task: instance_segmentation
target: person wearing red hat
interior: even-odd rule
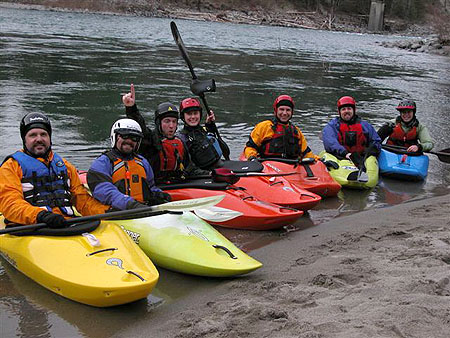
[[[7,222],[12,222],[18,224],[46,223],[50,228],[63,228],[67,226],[66,219],[75,216],[74,207],[83,215],[104,214],[110,207],[100,203],[91,196],[81,182],[75,167],[65,159],[51,150],[52,140],[52,128],[48,117],[41,113],[29,113],[22,118],[20,125],[20,132],[24,148],[5,158],[0,167],[0,211],[4,216]]]
[[[294,100],[288,95],[283,94],[277,97],[273,103],[274,119],[263,121],[257,124],[251,133],[248,141],[244,150],[244,154],[247,160],[256,160],[258,157],[263,158],[267,158],[271,157],[293,159],[312,158],[319,159],[312,152],[307,143],[306,139],[299,128],[290,122],[294,111]]]
[[[343,96],[337,102],[338,112],[339,116],[335,118],[326,125],[322,131],[322,139],[325,151],[334,155],[340,159],[346,158],[353,161],[356,165],[360,165],[364,155],[378,155],[381,149],[381,141],[376,131],[371,124],[361,119],[356,113],[356,102],[354,98],[350,96]]]
[[[178,135],[186,145],[189,151],[191,158],[195,165],[204,170],[210,170],[214,168],[220,167],[224,164],[221,158],[223,154],[218,141],[214,134],[213,122],[215,121],[215,116],[212,110],[210,112],[206,117],[206,122],[204,128],[201,124],[202,114],[202,108],[199,99],[189,97],[182,100],[180,104],[180,119],[184,122],[184,126]]]
[[[387,144],[405,147],[407,152],[419,152],[432,150],[434,145],[428,129],[424,125],[420,123],[416,117],[416,104],[414,101],[406,99],[401,101],[396,108],[400,115],[396,117],[395,121],[386,123],[377,131],[382,141],[383,141],[387,138]]]

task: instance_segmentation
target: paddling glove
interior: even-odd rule
[[[246,160],[251,161],[257,161],[257,157],[253,156],[251,156]]]
[[[51,228],[63,228],[67,226],[68,225],[66,220],[62,215],[43,210],[37,216],[37,222],[40,223],[45,223]]]
[[[135,200],[131,200],[127,203],[126,208],[127,210],[134,209],[146,208],[148,206]]]
[[[172,200],[170,194],[160,191],[162,192],[152,192],[152,195],[148,202],[148,205],[156,205],[166,203],[171,201]]]

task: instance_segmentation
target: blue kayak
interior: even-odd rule
[[[402,180],[420,181],[425,179],[428,173],[429,159],[427,155],[414,153],[408,153],[404,151],[391,149],[387,150],[384,145],[378,158],[380,175]]]

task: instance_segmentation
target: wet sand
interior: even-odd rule
[[[198,285],[192,293],[178,301],[155,308],[150,317],[116,333],[117,337],[340,337],[450,337],[450,195],[410,202],[393,207],[377,209],[339,218],[302,231],[290,233],[286,239],[251,252],[252,256],[264,263],[263,268],[247,276],[226,280],[198,279]]]

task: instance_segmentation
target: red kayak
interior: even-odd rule
[[[316,206],[321,200],[320,196],[291,183],[286,178],[286,176],[253,176],[263,174],[264,167],[260,162],[237,161],[224,161],[223,168],[231,169],[234,174],[239,175],[240,179],[235,185],[245,189],[246,192],[258,199],[271,203],[282,206],[294,208],[299,210],[306,211]],[[292,174],[296,173],[293,170]]]
[[[272,158],[262,159],[258,159],[264,167],[263,172],[270,174],[295,172],[297,174],[282,176],[287,180],[294,185],[324,197],[336,196],[341,188],[340,184],[333,180],[328,171],[326,165],[319,161],[307,158],[300,161],[292,159]],[[240,159],[244,159],[243,153]]]
[[[204,209],[195,210],[195,213],[206,221],[211,224],[230,228],[254,230],[268,230],[277,229],[293,223],[303,215],[303,211],[293,209],[276,205],[259,200],[251,195],[242,188],[222,182],[214,182],[210,179],[199,179],[175,184],[161,185],[160,188],[169,193],[174,201],[195,198],[212,196],[225,194],[225,198],[215,206]],[[79,173],[82,183],[86,185],[86,176],[87,172],[81,170]]]

